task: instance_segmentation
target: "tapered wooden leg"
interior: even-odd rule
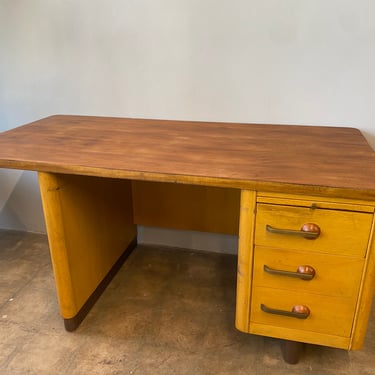
[[[281,350],[283,358],[286,363],[293,364],[297,364],[299,360],[304,344],[304,343],[293,341],[285,340],[281,340],[280,345]]]
[[[131,188],[130,181],[83,176],[46,173],[39,173],[39,181],[54,273],[59,304],[61,314],[64,320],[66,329],[70,331],[76,329],[97,299],[126,257],[126,249],[130,250],[135,246],[136,232],[136,227],[133,223]]]

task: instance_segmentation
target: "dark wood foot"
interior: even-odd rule
[[[77,315],[72,318],[68,319],[64,319],[64,324],[66,331],[72,332],[72,331],[76,330],[99,298],[106,288],[110,282],[119,270],[127,258],[135,248],[137,244],[137,239],[135,238],[130,244],[102,281],[95,290],[77,314]]]
[[[299,360],[304,344],[304,343],[286,340],[281,340],[280,345],[281,350],[284,361],[289,364],[297,364]]]

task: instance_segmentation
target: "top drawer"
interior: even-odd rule
[[[372,223],[372,213],[367,213],[327,209],[303,207],[258,203],[257,210],[255,232],[255,244],[260,245],[280,248],[302,250],[344,255],[365,257],[365,255],[370,231]],[[300,231],[302,226],[307,223],[312,223],[316,225],[320,228],[320,234],[314,239],[307,239],[295,233],[295,231]]]

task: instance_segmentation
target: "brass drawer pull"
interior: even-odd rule
[[[320,229],[318,225],[313,223],[305,223],[301,228],[301,230],[282,229],[273,227],[267,224],[266,227],[267,232],[275,234],[292,235],[302,237],[306,239],[315,239],[319,237],[320,233]]]
[[[263,304],[260,305],[262,311],[271,314],[279,315],[297,318],[300,319],[307,319],[310,314],[310,311],[308,307],[303,305],[295,305],[292,309],[291,311],[282,310],[270,308]]]
[[[282,270],[274,269],[271,268],[266,265],[264,265],[264,271],[270,274],[298,278],[304,280],[311,280],[314,278],[315,274],[315,269],[312,267],[308,265],[302,265],[298,267],[296,272]]]

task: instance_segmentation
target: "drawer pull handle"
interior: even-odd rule
[[[320,229],[318,225],[313,223],[305,223],[301,228],[301,230],[282,229],[273,227],[267,224],[266,227],[266,231],[270,233],[276,234],[291,235],[302,237],[306,239],[315,239],[319,237],[320,233]]]
[[[300,319],[307,319],[310,314],[310,311],[308,307],[304,305],[295,305],[292,309],[291,311],[275,309],[265,306],[267,305],[261,304],[260,306],[262,311],[266,313],[285,316],[292,317]]]
[[[314,278],[315,274],[315,269],[312,267],[308,265],[302,265],[298,267],[296,272],[282,270],[274,269],[271,268],[266,265],[264,265],[264,271],[270,274],[298,278],[304,280],[311,280]]]

